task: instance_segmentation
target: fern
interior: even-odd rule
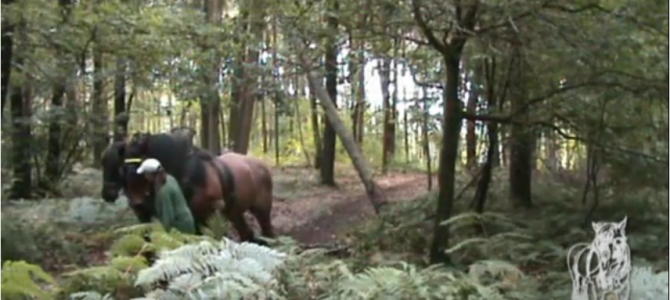
[[[146,299],[170,299],[174,298],[185,299],[238,299],[261,296],[266,299],[282,299],[278,290],[278,282],[275,278],[274,271],[284,263],[287,255],[272,249],[248,243],[239,244],[224,238],[223,242],[215,243],[208,241],[202,241],[197,244],[188,244],[172,250],[166,250],[161,252],[158,259],[153,266],[139,271],[134,285],[155,289],[146,295]],[[159,288],[163,282],[167,282],[167,287]]]
[[[651,267],[645,266],[647,267],[633,267],[631,275],[631,285],[632,289],[631,298],[633,300],[645,300],[664,299],[668,299],[668,273],[667,271],[656,274],[654,274]]]
[[[3,298],[13,299],[29,297],[36,299],[53,299],[57,288],[57,284],[54,278],[48,274],[39,266],[27,263],[24,261],[5,261],[2,265],[1,280],[2,284],[0,288]],[[54,291],[50,292],[44,290],[49,286]]]
[[[387,267],[370,268],[360,273],[353,275],[347,269],[343,274],[343,280],[338,283],[336,288],[328,293],[327,300],[354,299],[366,300],[389,299],[505,299],[496,289],[482,285],[468,277],[456,272],[450,272],[439,266],[420,269],[413,265],[402,263],[399,268]]]

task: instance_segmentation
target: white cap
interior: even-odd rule
[[[139,174],[148,173],[153,173],[157,171],[161,168],[161,163],[156,159],[152,158],[148,158],[143,161],[137,170],[138,175]]]

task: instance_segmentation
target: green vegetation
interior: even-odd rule
[[[142,1],[132,0],[85,1],[3,0],[2,39],[2,299],[182,299],[187,296],[218,299],[569,299],[572,283],[566,260],[571,245],[593,241],[592,222],[617,222],[627,217],[625,233],[616,232],[619,244],[631,246],[633,300],[668,298],[668,228],[668,2],[645,0],[504,1],[460,0],[273,1],[255,0]],[[111,142],[123,141],[135,132],[167,132],[181,126],[196,129],[195,145],[217,154],[227,149],[261,158],[273,166],[275,227],[281,236],[267,248],[232,242],[229,222],[216,217],[203,237],[166,232],[157,225],[138,225],[124,198],[111,205],[99,199],[102,185],[101,155]]]

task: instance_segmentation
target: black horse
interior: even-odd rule
[[[171,174],[177,178],[181,178],[184,172],[184,168],[187,154],[192,150],[193,146],[192,142],[195,131],[189,128],[180,128],[177,130],[173,130],[171,134],[161,134],[152,136],[157,138],[151,138],[151,148],[165,148],[171,150],[161,152],[163,155],[156,157],[163,165],[167,172]],[[103,175],[103,184],[101,192],[102,197],[105,202],[114,203],[118,197],[120,191],[124,190],[127,181],[125,176],[129,175],[134,178],[137,178],[137,174],[125,174],[124,162],[126,155],[127,141],[120,141],[112,144],[103,152],[101,160]],[[154,209],[151,201],[147,201],[146,205],[132,207],[139,221],[143,223],[149,223],[154,213]],[[134,140],[143,140],[152,135],[136,133],[133,137]],[[181,163],[177,160],[173,158],[181,159]]]
[[[108,147],[102,154],[101,161],[103,176],[103,185],[101,191],[101,196],[105,202],[114,203],[118,197],[122,186],[123,180],[121,174],[121,167],[123,158],[119,156],[119,150],[125,146],[125,142],[121,141],[122,142],[115,142]]]
[[[141,175],[136,172],[142,161],[147,158],[154,158],[158,160],[166,171],[177,179],[186,199],[190,202],[194,193],[195,188],[204,188],[206,184],[205,164],[214,164],[215,157],[210,153],[192,145],[192,134],[183,134],[185,131],[173,131],[173,134],[137,134],[118,151],[118,156],[123,158],[123,165],[121,169],[121,176],[123,180],[122,188],[125,194],[134,196],[128,198],[143,198],[135,195],[144,195],[144,201],[130,204],[137,215],[148,215],[149,220],[155,214],[151,184]],[[225,194],[229,199],[234,202],[234,181],[232,172],[225,164],[217,174],[222,185],[229,187]],[[206,220],[195,219],[198,230],[205,224]]]

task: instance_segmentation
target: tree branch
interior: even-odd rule
[[[419,28],[426,38],[429,44],[434,48],[444,55],[449,53],[450,51],[449,47],[443,43],[438,40],[433,31],[428,25],[421,12],[421,7],[420,0],[412,0],[413,16],[416,23]]]

